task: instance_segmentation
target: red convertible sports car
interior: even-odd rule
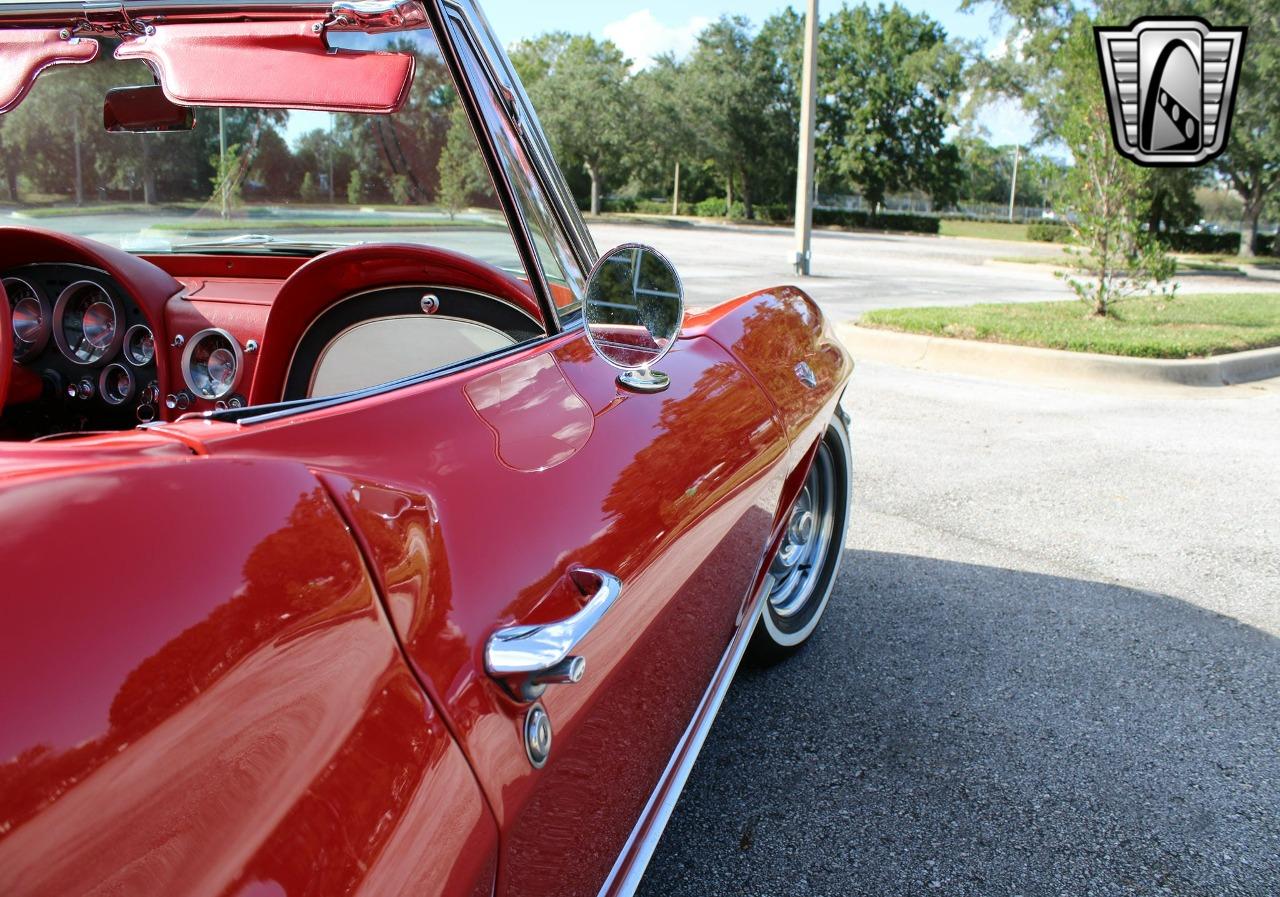
[[[635,244],[598,256],[508,57],[471,0],[328,3],[280,0],[16,0],[0,8],[0,140],[10,221],[0,241],[0,895],[615,895],[635,890],[743,654],[786,655],[814,632],[831,593],[845,538],[851,469],[848,425],[838,407],[853,366],[816,307],[799,289],[781,288],[686,310],[679,276],[660,254]]]

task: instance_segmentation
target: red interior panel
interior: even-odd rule
[[[418,284],[466,288],[513,302],[541,323],[542,317],[529,285],[481,261],[445,250],[413,245],[386,244],[352,247],[321,255],[300,268],[281,290],[272,307],[249,398],[252,405],[273,403],[281,399],[295,348],[312,322],[334,303],[354,293],[390,286]]]
[[[272,255],[243,255],[235,256],[159,254],[141,256],[148,262],[176,278],[231,279],[247,278],[284,281],[308,261],[308,257],[295,257]]]
[[[29,92],[40,72],[50,66],[58,64],[79,64],[89,62],[96,58],[99,48],[97,41],[77,38],[62,40],[58,29],[22,29],[0,31],[0,56],[5,62],[0,68],[0,113],[7,112],[19,105]]]
[[[241,284],[234,281],[196,282],[211,295],[206,300],[194,300],[185,296],[173,297],[166,309],[167,326],[172,334],[182,335],[186,342],[202,330],[216,328],[228,331],[243,348],[251,340],[262,342],[271,308],[270,302],[259,302],[229,298]],[[175,376],[169,387],[173,393],[186,388],[181,365],[184,347],[175,347],[170,343],[164,348]],[[259,354],[245,352],[243,367],[235,393],[247,395],[254,376]],[[185,413],[208,411],[214,409],[214,403],[197,399]]]
[[[124,42],[114,51],[117,59],[143,59],[156,69],[167,96],[176,103],[191,106],[235,106],[300,109],[371,114],[391,114],[403,107],[413,81],[416,61],[412,54],[355,52],[329,49],[322,34],[313,29],[317,22],[170,23],[158,25],[154,33]]]
[[[212,278],[208,279],[185,277],[179,277],[179,281],[187,288],[187,296],[190,300],[200,302],[263,305],[271,306],[283,285],[283,281],[276,280]]]

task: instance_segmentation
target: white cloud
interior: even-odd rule
[[[688,54],[696,45],[697,35],[713,21],[705,16],[694,16],[682,25],[668,26],[661,21],[648,9],[643,9],[603,28],[603,35],[616,44],[633,63],[633,70],[646,68],[653,63],[654,58],[668,52],[673,53],[679,58]]]
[[[990,134],[990,140],[993,145],[1006,145],[1019,144],[1026,146],[1035,136],[1034,118],[1013,99],[1001,98],[985,105],[979,109],[976,117],[979,127]]]

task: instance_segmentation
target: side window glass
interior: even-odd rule
[[[478,59],[478,54],[465,26],[451,17],[451,29],[467,78],[475,91],[489,132],[492,136],[498,159],[510,183],[527,225],[546,278],[551,287],[555,304],[563,317],[579,310],[584,294],[586,277],[547,200],[538,187],[537,175],[507,117],[501,112],[505,102],[499,95],[488,70]]]

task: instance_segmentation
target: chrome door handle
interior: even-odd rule
[[[550,684],[573,684],[579,682],[585,673],[586,664],[584,658],[572,656],[577,647],[596,626],[618,598],[623,584],[617,577],[599,570],[577,569],[569,575],[586,594],[593,586],[595,591],[582,609],[572,617],[553,623],[536,626],[519,626],[500,629],[491,636],[486,644],[485,659],[486,670],[492,676],[509,684],[517,696],[525,700],[535,700]]]

